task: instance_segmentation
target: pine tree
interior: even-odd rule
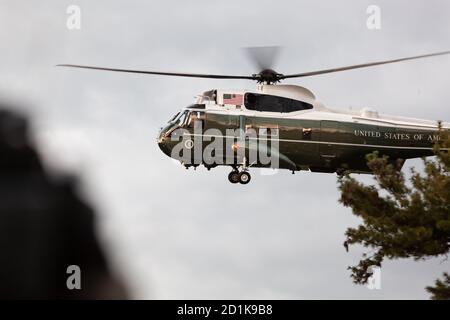
[[[428,287],[426,288],[428,292],[432,294],[432,299],[435,300],[450,300],[450,277],[448,273],[444,273],[444,280],[437,279],[435,283],[435,287]]]
[[[343,245],[359,244],[369,249],[371,253],[365,253],[357,266],[349,267],[354,282],[358,284],[365,284],[371,275],[369,266],[380,266],[384,259],[412,258],[416,260],[423,260],[434,257],[447,257],[450,247],[450,156],[448,150],[450,146],[450,138],[447,132],[440,130],[441,138],[435,145],[434,151],[436,156],[430,159],[424,159],[424,169],[423,174],[411,168],[411,176],[407,179],[396,163],[385,156],[381,156],[376,152],[367,156],[369,168],[374,172],[375,185],[367,185],[360,182],[350,175],[346,174],[339,178],[339,188],[341,192],[340,202],[345,206],[351,208],[353,213],[362,219],[362,224],[355,228],[349,228],[346,232],[346,240]],[[443,281],[437,279],[435,287],[427,287],[428,292],[433,294],[432,299],[449,299],[450,281],[449,275],[445,273]]]

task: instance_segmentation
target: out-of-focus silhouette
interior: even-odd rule
[[[95,212],[76,194],[75,179],[49,174],[43,167],[39,155],[29,138],[28,125],[25,117],[9,111],[0,104],[0,298],[5,299],[118,299],[127,297],[123,286],[112,273],[96,236]],[[81,271],[81,289],[69,290],[66,284],[68,278],[67,269],[69,265],[78,265]]]

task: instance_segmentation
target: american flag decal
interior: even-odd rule
[[[243,103],[243,95],[241,94],[224,94],[223,97],[223,104],[240,105],[244,104]]]

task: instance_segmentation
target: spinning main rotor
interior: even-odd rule
[[[250,75],[234,75],[212,74],[183,73],[177,72],[171,72],[151,71],[111,68],[70,64],[58,64],[57,66],[78,68],[108,71],[131,73],[170,76],[199,78],[218,79],[238,79],[253,80],[259,83],[273,84],[285,79],[307,77],[338,72],[369,67],[406,61],[450,54],[450,51],[446,51],[409,57],[354,65],[308,72],[293,74],[282,74],[275,71],[272,66],[276,57],[279,52],[280,47],[255,47],[246,49],[249,56],[261,71],[258,73]]]

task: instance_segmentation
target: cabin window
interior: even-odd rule
[[[262,136],[267,136],[268,134],[268,132],[267,128],[259,128],[259,135]]]
[[[286,113],[303,110],[312,109],[313,107],[312,105],[304,102],[288,98],[270,95],[250,93],[245,93],[245,107],[250,110],[262,111],[275,112]]]
[[[283,112],[291,112],[305,110],[311,109],[314,107],[310,104],[306,103],[305,102],[291,99],[289,99],[290,101],[291,102],[286,105],[285,106],[285,111]]]

